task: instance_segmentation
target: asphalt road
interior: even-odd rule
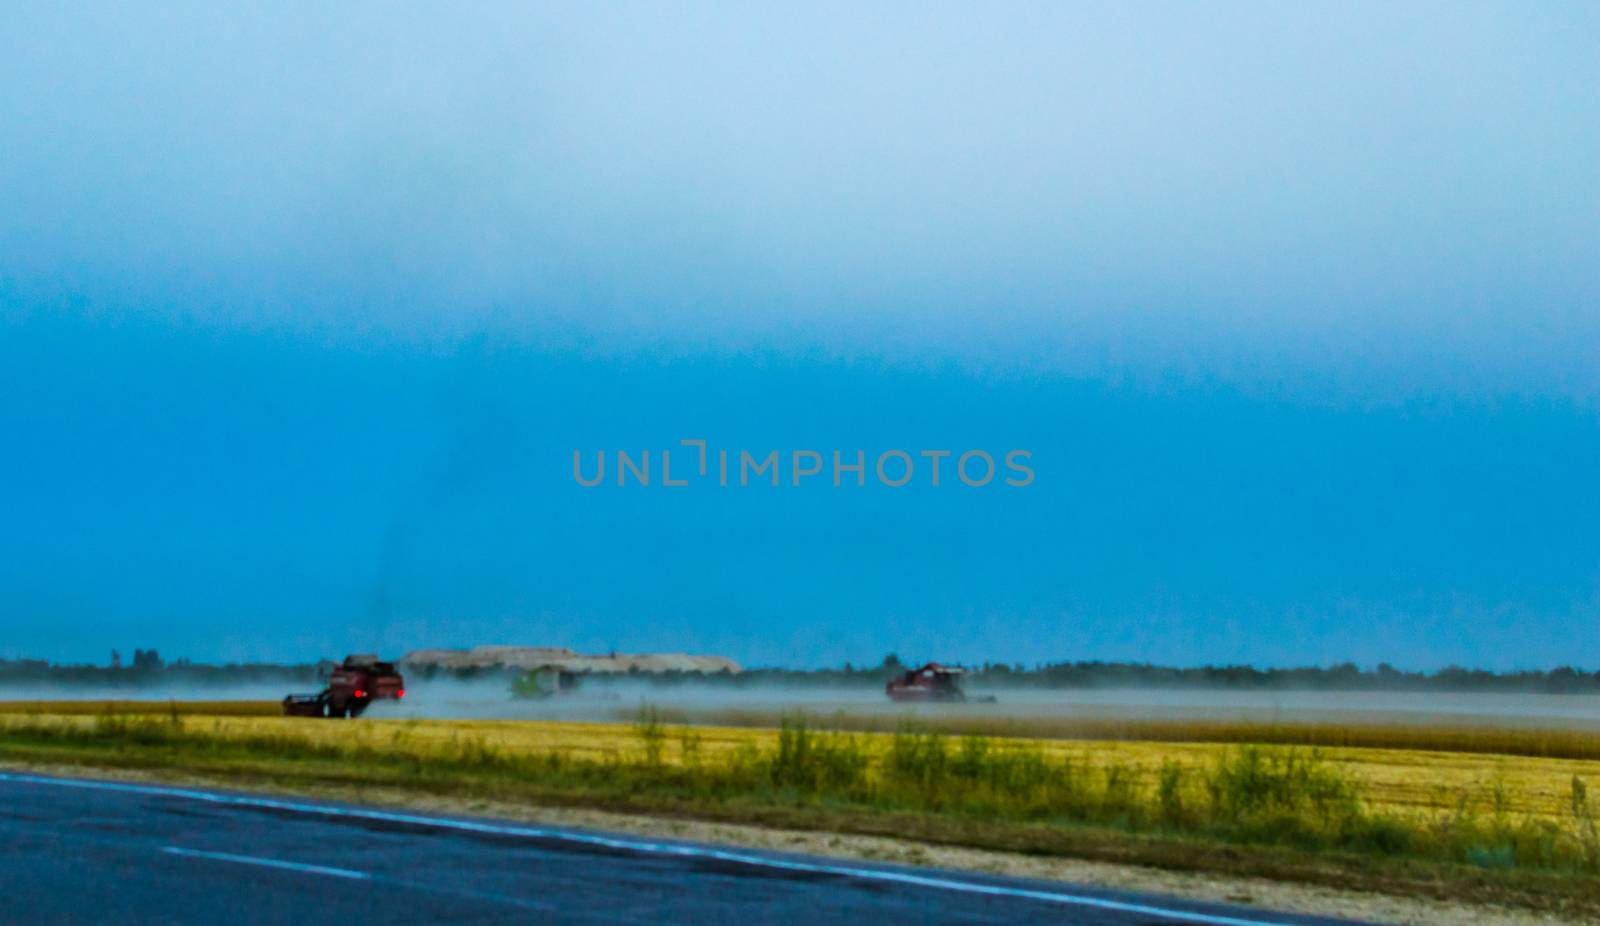
[[[850,924],[856,926],[945,923],[1248,926],[1309,926],[1333,921],[1031,881],[819,858],[479,819],[427,816],[306,800],[0,773],[0,924],[207,924],[213,926],[496,924],[535,922],[601,924]]]

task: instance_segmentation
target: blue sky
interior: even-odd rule
[[[1600,665],[1600,490],[1600,221],[1600,22],[1586,5],[847,5],[769,8],[482,5],[469,16],[424,6],[88,6],[12,10],[0,32],[0,654],[84,661],[141,645],[204,659],[281,659],[488,642],[714,651],[755,663],[911,658],[1444,665]],[[571,451],[662,449],[697,436],[731,449],[1027,448],[1037,475],[1029,487],[580,488],[571,481]]]

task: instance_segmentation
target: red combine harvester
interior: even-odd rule
[[[401,699],[405,696],[404,679],[392,663],[379,661],[376,655],[350,655],[330,674],[327,688],[316,694],[290,694],[282,702],[283,713],[288,716],[339,717],[356,717],[363,713],[374,700]]]
[[[944,665],[937,663],[928,663],[920,668],[907,671],[889,680],[885,687],[886,693],[892,701],[913,703],[926,702],[963,702],[969,700],[959,684],[959,677],[964,671],[961,667]]]

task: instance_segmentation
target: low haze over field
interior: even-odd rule
[[[1398,664],[1403,667],[1600,665],[1600,378],[1600,56],[1593,8],[1545,4],[1194,8],[1176,5],[822,5],[791,13],[699,7],[345,7],[85,6],[9,10],[0,31],[0,656],[104,661],[112,647],[154,646],[171,656],[309,662],[321,655],[499,643],[724,654],[749,665],[917,659]],[[823,476],[781,486],[581,486],[572,455],[672,450],[675,475],[695,459],[681,439],[754,454],[818,450]],[[1030,485],[878,484],[870,461],[889,449],[1031,453]],[[833,450],[866,452],[867,486],[831,484]]]

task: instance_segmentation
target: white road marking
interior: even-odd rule
[[[193,789],[0,773],[0,781],[179,798],[221,805],[246,807],[336,818],[357,819],[597,846],[648,854],[707,859],[774,870],[833,875],[869,881],[895,883],[960,893],[1016,898],[1154,917],[1177,923],[1192,923],[1204,926],[1292,926],[1282,921],[1242,918],[1071,893],[964,881],[931,875],[792,860],[699,846],[665,843],[561,830],[434,817],[354,807],[323,806],[268,798],[223,794]],[[320,869],[325,873],[343,869]]]
[[[361,880],[370,879],[371,875],[364,872],[347,869],[227,853],[205,851],[172,846],[166,846],[161,851],[172,855],[268,867],[297,872]]]

